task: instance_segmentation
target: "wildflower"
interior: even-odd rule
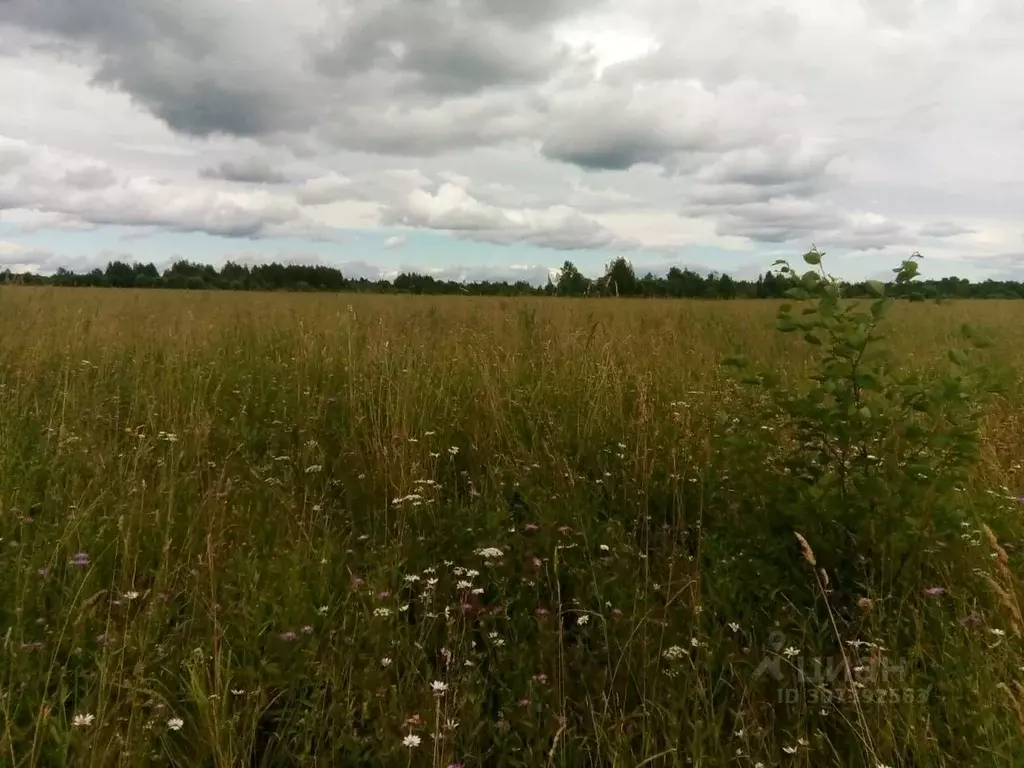
[[[581,614],[578,618],[578,624],[582,626],[582,625],[586,625],[589,621],[589,614]]]
[[[939,586],[924,589],[923,591],[925,595],[932,597],[940,596],[946,593],[946,588]]]
[[[419,581],[421,577],[413,573],[408,575],[404,576],[404,581],[411,584]]]
[[[83,552],[77,552],[69,562],[70,565],[81,567],[88,566],[90,563],[90,559],[88,554]]]
[[[451,446],[448,450],[449,454],[453,456],[457,455],[459,452],[459,448],[456,446]]]
[[[417,735],[410,733],[403,740],[403,745],[411,749],[415,748],[419,746],[421,742],[421,738]]]
[[[729,622],[728,625],[727,625],[732,632],[737,632],[740,630],[740,626],[738,623],[734,622]]]
[[[606,552],[610,551],[610,547],[606,544],[602,544],[598,546],[600,550]]]
[[[73,727],[86,727],[91,725],[94,720],[94,715],[90,713],[81,714],[75,715],[72,721]]]
[[[306,625],[302,627],[301,632],[308,635],[313,633],[314,629],[311,625]]]
[[[384,607],[374,609],[373,614],[377,617],[387,617],[391,615],[391,609]]]
[[[793,746],[786,746],[782,748],[785,753],[790,755],[794,754],[798,751],[797,747]]]
[[[171,730],[176,731],[180,730],[183,726],[184,722],[181,718],[174,717],[167,720],[167,727]]]
[[[126,592],[124,596],[126,600],[131,601],[136,599],[140,597],[140,592],[132,590],[127,592]]]
[[[800,650],[791,646],[784,649],[783,653],[787,658],[791,658],[796,656],[800,654]]]
[[[663,657],[669,660],[677,660],[681,658],[685,655],[685,650],[681,647],[677,645],[671,646],[662,653]]]
[[[464,580],[459,580],[456,585],[456,589],[471,589],[473,586],[471,582]]]
[[[504,553],[501,549],[494,547],[487,547],[476,550],[476,554],[486,559],[493,559],[502,557]]]
[[[298,639],[298,635],[293,631],[289,630],[281,633],[280,637],[282,641],[289,642],[293,642]]]
[[[459,720],[449,718],[445,721],[444,725],[444,729],[450,731],[456,731],[459,725]]]
[[[329,606],[325,604],[325,605],[320,606],[317,610],[318,615],[323,616],[327,614],[329,610]]]
[[[305,468],[304,472],[308,475],[309,474],[319,473],[322,469],[322,465],[317,464],[315,465],[311,465]]]
[[[523,530],[527,532],[533,532],[539,530],[539,525],[532,523],[528,523],[524,525]]]
[[[445,682],[436,680],[431,682],[430,686],[432,691],[436,695],[442,695],[448,690],[448,686]]]

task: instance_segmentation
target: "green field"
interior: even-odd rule
[[[756,423],[759,400],[719,363],[736,349],[781,374],[783,386],[803,391],[815,348],[775,330],[776,302],[430,298],[6,287],[0,293],[0,766],[363,766],[1024,766],[1021,630],[1017,609],[1022,478],[1024,431],[1024,302],[897,303],[887,323],[896,364],[931,380],[945,373],[963,321],[986,329],[995,344],[978,358],[1002,370],[1007,392],[984,407],[978,452],[963,481],[948,489],[895,463],[883,475],[908,519],[962,521],[914,529],[914,545],[897,554],[903,516],[880,512],[848,550],[814,534],[832,512],[793,500],[793,470],[772,458],[793,446],[785,424]],[[844,659],[860,673],[893,667],[857,685],[835,668]],[[796,528],[814,548],[816,568],[803,558]],[[1006,561],[981,530],[983,522],[999,537]]]

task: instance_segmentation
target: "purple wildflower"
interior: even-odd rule
[[[282,641],[289,642],[293,642],[298,639],[298,635],[293,631],[289,630],[281,633],[280,637]]]
[[[90,563],[90,559],[88,554],[84,552],[77,552],[74,556],[68,563],[74,566],[81,567],[88,566]]]
[[[946,588],[939,586],[927,588],[923,590],[924,594],[931,597],[935,597],[940,596],[946,593]]]

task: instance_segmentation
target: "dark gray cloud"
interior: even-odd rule
[[[849,251],[924,243],[929,249],[1013,253],[1020,239],[1015,213],[1024,202],[1024,186],[1015,170],[1023,163],[1024,100],[1005,73],[1024,63],[1019,43],[1024,17],[1020,2],[954,3],[947,0],[862,0],[826,7],[796,0],[771,4],[702,0],[684,8],[671,0],[356,0],[260,3],[214,0],[0,0],[0,102],[20,106],[0,113],[0,206],[25,220],[68,226],[119,223],[147,231],[204,232],[233,237],[333,238],[333,228],[398,224],[483,241],[575,249],[632,247],[631,235],[649,249],[696,243],[767,252],[813,240]]]
[[[178,132],[198,136],[225,135],[272,138],[311,132],[335,146],[395,154],[424,154],[522,136],[525,112],[543,111],[543,99],[497,90],[529,88],[548,81],[564,68],[577,65],[566,46],[551,35],[550,24],[602,4],[597,0],[515,5],[482,0],[455,5],[444,0],[361,0],[333,5],[306,0],[253,12],[253,6],[218,0],[183,0],[171,8],[160,0],[22,0],[0,4],[0,28],[23,30],[47,43],[54,38],[85,47],[96,54],[95,81],[122,90]]]
[[[200,176],[204,178],[225,180],[235,182],[258,184],[283,184],[288,182],[289,178],[283,173],[273,168],[265,158],[254,156],[240,160],[225,160],[215,166],[207,167],[200,170]]]
[[[552,72],[568,62],[568,52],[540,33],[537,28],[559,14],[509,14],[501,10],[508,4],[472,3],[462,5],[426,0],[414,3],[382,0],[371,3],[357,3],[327,28],[313,57],[319,72],[340,80],[372,74],[391,79],[392,89],[431,99],[477,93],[489,87],[529,84],[546,80]]]

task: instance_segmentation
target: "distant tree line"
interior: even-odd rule
[[[9,284],[131,288],[159,288],[197,290],[351,292],[397,294],[522,296],[526,295],[647,297],[721,299],[746,298],[782,298],[794,280],[768,270],[753,280],[739,280],[722,273],[703,274],[674,266],[662,277],[648,273],[639,278],[629,260],[620,257],[607,266],[604,276],[589,279],[568,259],[559,272],[542,287],[524,281],[453,281],[415,273],[400,273],[394,280],[347,278],[334,267],[270,263],[251,266],[228,262],[219,270],[209,265],[179,259],[161,273],[152,263],[147,264],[112,261],[105,268],[79,274],[64,268],[49,276],[25,273],[0,272],[0,283]],[[953,298],[1024,298],[1024,282],[986,280],[978,283],[952,276],[936,280],[919,280],[912,286],[890,286],[890,296],[922,299]],[[869,296],[865,282],[845,283],[847,297]]]

